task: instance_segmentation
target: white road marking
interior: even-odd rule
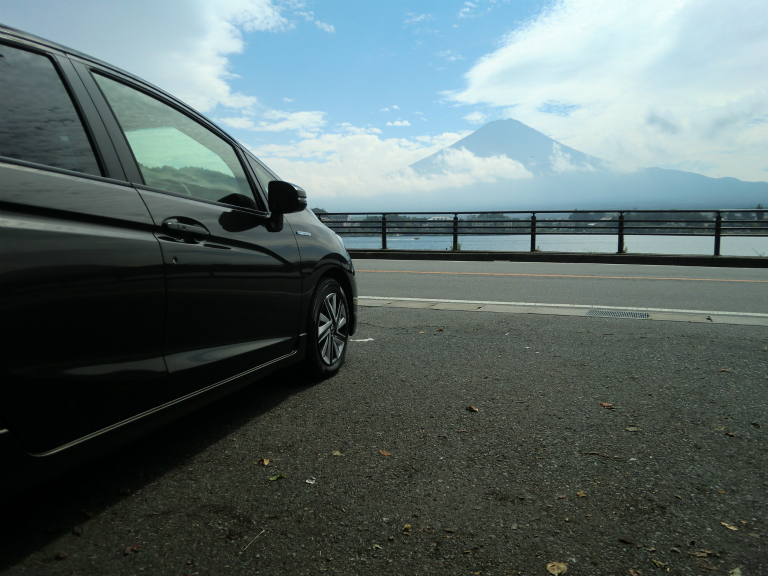
[[[456,304],[491,305],[535,307],[574,309],[590,309],[649,312],[683,314],[716,315],[737,316],[759,318],[768,318],[768,313],[756,313],[721,311],[710,311],[679,309],[633,307],[625,307],[596,305],[563,304],[522,302],[486,301],[439,299],[396,297],[359,296],[359,300],[393,301]]]

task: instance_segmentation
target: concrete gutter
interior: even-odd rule
[[[371,250],[352,249],[348,252],[354,260],[365,259],[457,261],[490,261],[535,262],[588,263],[658,265],[750,268],[768,268],[768,258],[762,257],[687,255],[576,253],[556,252],[505,252],[434,250]]]

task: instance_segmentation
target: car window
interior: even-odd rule
[[[131,87],[96,73],[95,78],[113,110],[130,145],[139,166],[146,185],[168,191],[213,201],[218,201],[233,193],[242,194],[254,198],[242,166],[232,146],[211,131],[170,106]]]
[[[258,162],[251,157],[247,156],[248,161],[255,173],[258,180],[261,185],[263,190],[266,192],[268,191],[268,183],[273,180],[279,179],[271,174]]]
[[[94,152],[76,109],[51,60],[45,56],[0,44],[0,156],[42,164],[49,166],[101,176],[101,171]]]

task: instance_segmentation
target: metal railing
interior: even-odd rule
[[[705,210],[651,210],[527,211],[439,212],[382,212],[318,213],[320,220],[338,234],[346,236],[381,236],[381,249],[387,249],[387,238],[393,234],[446,235],[452,236],[452,250],[460,250],[459,236],[486,235],[530,235],[530,252],[537,251],[536,236],[563,234],[616,235],[618,239],[617,253],[625,253],[625,236],[634,235],[708,236],[714,237],[714,256],[720,256],[721,237],[726,236],[768,236],[768,209],[757,208],[753,209]]]

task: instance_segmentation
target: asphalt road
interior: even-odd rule
[[[705,310],[712,311],[768,313],[768,269],[711,268],[597,264],[485,262],[357,260],[359,293],[364,296],[438,298],[462,300],[500,301]]]
[[[0,510],[0,569],[3,574],[90,575],[346,574],[547,575],[548,562],[565,562],[569,575],[649,573],[768,575],[768,331],[766,327],[375,307],[365,307],[345,365],[337,376],[322,383],[309,384],[285,371],[26,495]],[[369,289],[368,278],[361,273],[362,293]]]

